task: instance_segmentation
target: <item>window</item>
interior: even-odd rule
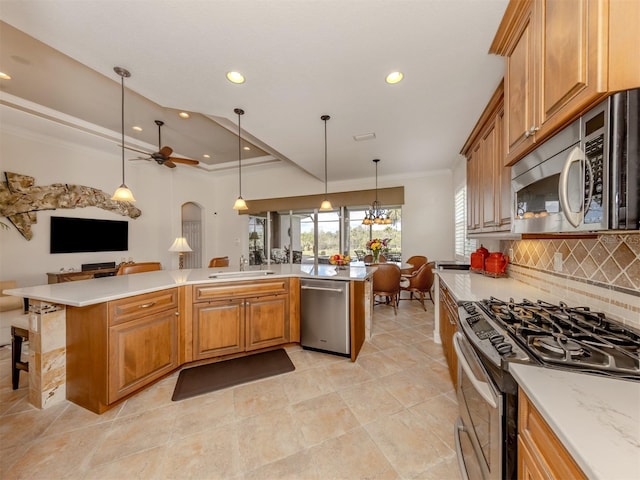
[[[455,253],[456,259],[464,261],[469,259],[471,252],[476,249],[477,240],[467,239],[467,234],[466,227],[467,223],[466,216],[466,186],[457,190],[455,196]]]
[[[329,212],[320,212],[316,210],[298,211],[266,212],[262,217],[252,216],[249,223],[250,234],[251,264],[270,263],[328,263],[331,255],[338,253],[348,254],[355,260],[363,256],[361,252],[366,251],[366,243],[373,238],[389,238],[387,258],[400,261],[401,257],[401,207],[387,208],[393,223],[384,225],[361,225],[367,210],[342,208]]]

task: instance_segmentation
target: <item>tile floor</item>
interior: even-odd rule
[[[340,357],[290,347],[287,351],[296,368],[293,372],[178,402],[171,402],[177,372],[104,414],[98,416],[68,401],[40,412],[27,404],[27,376],[21,373],[21,387],[13,392],[10,380],[10,349],[0,348],[0,479],[25,478],[42,480],[65,479],[318,479],[460,479],[453,442],[453,425],[458,406],[440,345],[433,343],[433,304],[425,313],[416,301],[402,301],[395,317],[391,306],[375,306],[372,339],[366,343],[355,364]]]

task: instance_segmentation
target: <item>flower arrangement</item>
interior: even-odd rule
[[[377,263],[381,252],[387,252],[387,245],[389,240],[388,238],[382,239],[376,238],[367,242],[366,248],[371,251],[374,258],[374,263]]]
[[[329,262],[333,265],[342,266],[347,265],[349,264],[351,260],[350,256],[346,255],[338,254],[334,254],[336,255],[332,255],[329,259]]]

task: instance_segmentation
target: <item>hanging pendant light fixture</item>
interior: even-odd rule
[[[114,67],[114,71],[121,77],[121,136],[122,158],[122,184],[114,193],[111,199],[117,201],[134,202],[136,201],[132,193],[126,185],[125,182],[125,161],[124,132],[124,78],[127,78],[131,76],[129,71],[121,67]]]
[[[242,184],[241,179],[241,116],[246,112],[239,108],[235,108],[234,111],[238,116],[238,144],[239,180],[239,195],[234,204],[233,209],[236,210],[247,210],[248,208],[246,203],[244,199],[242,198],[241,189]]]
[[[328,115],[322,115],[320,119],[324,121],[324,156],[325,182],[325,195],[320,207],[320,211],[327,211],[334,210],[327,196],[327,122],[331,117]]]
[[[378,159],[374,159],[373,161],[375,164],[376,171],[375,176],[376,180],[375,189],[375,199],[372,205],[365,215],[362,224],[366,225],[379,224],[391,224],[392,221],[387,210],[383,209],[378,201],[378,163],[381,161]]]

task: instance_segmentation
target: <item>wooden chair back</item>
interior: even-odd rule
[[[415,256],[411,256],[407,261],[407,263],[412,265],[411,271],[408,273],[412,273],[418,270],[420,267],[428,262],[428,258],[426,256],[416,255]]]
[[[152,271],[161,270],[161,262],[140,262],[138,263],[129,263],[120,265],[118,270],[117,275],[125,275]]]
[[[367,263],[373,263],[373,261],[374,259],[372,254],[368,254],[364,256],[364,262]],[[379,263],[384,263],[387,261],[385,255],[381,254],[380,253],[378,260]]]
[[[409,285],[401,286],[401,290],[410,292],[410,298],[398,298],[401,300],[411,300],[415,298],[417,300],[422,304],[424,310],[426,311],[424,300],[427,294],[432,302],[433,303],[433,297],[431,292],[434,282],[434,276],[433,269],[435,265],[435,262],[430,262],[423,265],[415,272],[409,276],[404,276],[405,279],[409,280]]]
[[[390,304],[394,307],[394,313],[398,313],[396,311],[400,290],[401,270],[395,263],[380,263],[376,265],[376,270],[373,275],[373,295],[386,298],[384,302],[374,302],[377,304],[383,303]]]
[[[229,259],[228,255],[223,257],[214,257],[210,260],[209,264],[209,268],[214,267],[228,267],[229,265]]]

